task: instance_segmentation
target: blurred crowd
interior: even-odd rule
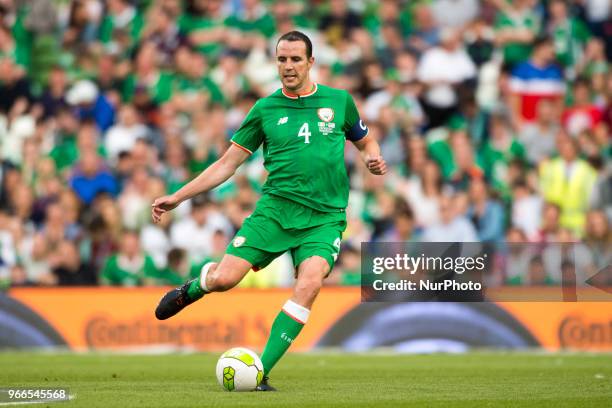
[[[255,101],[280,87],[273,54],[278,36],[297,28],[313,40],[316,61],[312,74],[317,82],[349,90],[392,170],[384,177],[369,175],[353,146],[347,143],[346,162],[352,187],[342,254],[328,282],[339,285],[359,284],[361,241],[461,241],[595,244],[604,249],[612,247],[612,7],[609,0],[326,0],[0,0],[0,286],[41,285],[123,285],[178,284],[197,273],[204,262],[218,260],[241,223],[253,210],[266,177],[261,152],[256,152],[232,179],[211,192],[183,204],[158,225],[152,224],[149,207],[155,197],[174,192],[223,154],[232,135]],[[259,287],[291,285],[293,277],[291,261],[284,255],[262,272],[251,273],[241,285]],[[509,284],[529,281],[525,267],[504,277]],[[596,260],[603,265],[610,264],[610,250]]]

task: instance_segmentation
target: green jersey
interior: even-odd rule
[[[357,141],[366,136],[368,129],[360,119],[353,99],[346,91],[315,84],[312,92],[306,95],[298,96],[291,95],[280,89],[271,95],[261,99],[254,105],[241,126],[231,139],[234,144],[252,154],[263,143],[264,165],[269,174],[262,193],[280,196],[321,212],[343,212],[348,203],[349,183],[344,161],[345,140]]]
[[[530,9],[511,13],[499,12],[494,25],[496,31],[508,29],[525,29],[531,31],[535,36],[540,30],[540,22],[538,17],[534,11]],[[508,42],[503,47],[504,62],[510,65],[515,65],[521,62],[527,61],[532,50],[532,44],[515,42]]]
[[[101,274],[101,279],[104,284],[112,285],[131,286],[141,285],[149,281],[153,281],[158,278],[158,272],[155,266],[152,258],[148,255],[143,255],[132,260],[130,260],[117,253],[107,258]]]
[[[575,65],[581,58],[586,44],[590,38],[590,32],[584,23],[578,19],[574,18],[567,18],[565,21],[556,23],[551,29],[551,32],[554,44],[557,59],[563,66],[568,67]]]

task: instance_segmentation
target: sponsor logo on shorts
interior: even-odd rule
[[[235,247],[239,247],[243,245],[246,241],[246,238],[242,236],[237,236],[233,241],[233,246]]]

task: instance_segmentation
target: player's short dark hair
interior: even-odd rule
[[[300,41],[305,43],[306,49],[306,54],[309,59],[312,57],[312,49],[313,51],[312,43],[308,36],[303,33],[299,31],[291,31],[282,35],[277,42],[277,48],[280,41],[291,41],[289,42]]]

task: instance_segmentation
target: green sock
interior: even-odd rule
[[[261,358],[264,369],[264,375],[268,375],[274,366],[285,353],[291,344],[301,331],[309,315],[309,310],[289,300],[283,308],[274,321],[271,329],[270,334]]]
[[[200,281],[200,277],[198,277],[192,281],[188,288],[187,293],[188,297],[191,299],[199,299],[204,296],[206,292],[201,288]]]
[[[202,267],[200,275],[192,281],[188,288],[187,293],[188,297],[193,300],[193,299],[197,300],[204,296],[205,294],[211,292],[202,288],[206,288],[206,285],[201,285],[204,279],[204,283],[210,267],[216,263],[209,262]]]

